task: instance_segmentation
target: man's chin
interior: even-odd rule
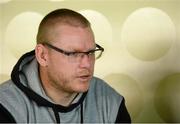
[[[89,83],[85,84],[82,84],[77,87],[76,92],[83,93],[83,92],[87,92],[89,88]]]

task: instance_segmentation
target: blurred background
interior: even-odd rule
[[[125,97],[127,108],[131,115],[133,122],[151,123],[155,122],[157,123],[180,122],[180,70],[180,0],[0,0],[0,83],[10,78],[10,74],[13,67],[21,55],[35,48],[37,30],[39,23],[44,16],[51,11],[58,8],[68,8],[79,12],[89,19],[92,25],[95,35],[96,42],[105,48],[102,58],[96,61],[95,70],[95,75],[103,79]]]

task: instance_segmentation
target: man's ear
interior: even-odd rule
[[[37,44],[35,48],[35,55],[38,62],[41,66],[47,66],[48,60],[47,62],[48,58],[47,60],[48,56],[48,52],[44,45],[40,44]]]

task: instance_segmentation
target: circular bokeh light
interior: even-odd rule
[[[171,123],[175,123],[180,122],[180,117],[179,119],[180,111],[180,106],[179,108],[180,102],[180,73],[176,73],[178,74],[173,74],[166,77],[158,83],[160,84],[156,90],[155,95],[155,100],[154,98],[155,103],[155,107],[158,113],[162,119],[166,122]]]
[[[5,40],[7,47],[8,48],[9,48],[12,54],[17,58],[18,58],[24,53],[34,49],[36,42],[36,35],[38,30],[38,26],[42,18],[42,15],[39,14],[34,12],[25,12],[18,15],[11,20],[6,30],[5,36]]]
[[[78,11],[83,15],[90,21],[92,28],[94,32],[95,38],[97,43],[102,43],[102,44],[107,42],[111,42],[112,40],[112,28],[109,22],[106,17],[102,14],[96,11],[92,10],[81,10],[83,11]]]
[[[130,53],[137,58],[143,60],[150,61],[155,60],[161,57],[167,53],[176,37],[176,33],[175,26],[171,19],[170,18],[166,13],[159,9],[153,8],[142,8],[135,11],[128,17],[123,26],[122,31],[122,36],[121,34],[122,41],[126,44],[128,52]]]

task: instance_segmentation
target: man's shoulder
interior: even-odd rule
[[[111,91],[117,93],[115,89],[114,88],[110,86],[110,83],[109,85],[107,81],[106,83],[106,81],[102,79],[97,77],[93,77],[91,81],[92,86],[93,86],[97,88],[103,89],[104,88],[106,90]]]
[[[13,82],[11,81],[13,80],[8,80],[0,84],[0,95],[4,93],[5,91],[7,93],[8,92],[12,90],[13,90],[14,86]]]
[[[0,103],[6,105],[17,105],[22,102],[24,101],[23,98],[25,95],[20,91],[22,90],[19,90],[16,86],[12,81],[13,80],[9,80],[5,82],[0,85]]]
[[[24,93],[14,84],[12,80],[9,80],[5,82],[0,85],[0,99],[1,109],[0,111],[5,110],[7,109],[8,110],[3,112],[9,113],[8,112],[12,114],[15,117],[19,117],[20,119],[19,115],[22,113],[26,113],[27,104],[26,104],[28,99]]]
[[[104,94],[107,98],[108,96],[111,100],[113,98],[121,100],[123,99],[123,96],[117,92],[114,88],[109,85],[108,82],[107,82],[104,80],[97,77],[93,77],[92,82],[91,80],[91,85],[90,90],[91,90],[95,93],[103,96]]]
[[[123,96],[121,95],[112,87],[104,80],[96,77],[93,77],[93,79],[91,81],[90,89],[89,89],[86,100],[87,107],[90,111],[94,111],[98,113],[100,113],[105,116],[105,119],[107,119],[107,122],[115,122],[118,112],[120,106],[123,100]],[[90,101],[92,102],[87,102]]]

